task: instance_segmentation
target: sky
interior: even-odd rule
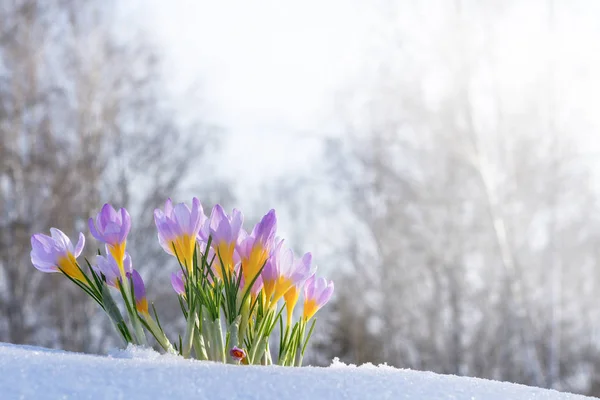
[[[252,1],[236,0],[211,1],[207,0],[130,0],[121,4],[124,23],[140,26],[161,53],[168,92],[180,113],[206,119],[222,129],[225,166],[219,173],[235,180],[241,192],[264,182],[270,178],[308,169],[321,155],[322,137],[339,134],[340,123],[337,111],[345,89],[365,87],[367,65],[388,55],[394,29],[410,32],[415,40],[414,58],[438,73],[438,82],[447,82],[442,63],[428,58],[439,54],[423,51],[418,46],[442,46],[441,55],[445,55],[443,30],[454,3],[437,0],[411,3],[408,12],[392,0],[256,0]],[[470,22],[483,25],[481,33],[497,34],[496,53],[490,55],[496,62],[495,68],[504,78],[501,88],[511,100],[509,106],[521,112],[530,112],[518,104],[520,90],[535,90],[536,81],[547,72],[548,55],[555,58],[557,79],[555,93],[566,105],[557,111],[557,119],[564,115],[583,141],[582,148],[592,155],[600,151],[597,131],[600,126],[600,115],[595,110],[600,101],[600,29],[595,17],[600,11],[600,3],[582,0],[565,3],[555,2],[555,38],[548,38],[547,0],[509,3],[519,7],[490,7],[481,13],[468,16]],[[506,12],[505,18],[496,18],[490,32],[484,21]],[[600,157],[586,157],[598,170]],[[485,107],[485,97],[479,105]],[[467,14],[476,7],[467,8]]]
[[[310,0],[286,2],[258,0],[249,2],[233,0],[220,1],[192,0],[161,1],[157,0],[133,0],[125,7],[124,18],[138,21],[162,50],[169,91],[187,113],[204,113],[226,132],[225,151],[228,167],[224,173],[231,176],[244,175],[248,184],[307,165],[307,161],[319,154],[321,136],[333,134],[335,129],[330,123],[335,107],[336,93],[359,76],[375,18],[372,2],[349,0]],[[197,91],[196,96],[187,96],[191,87]]]

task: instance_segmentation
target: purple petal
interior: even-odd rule
[[[199,231],[198,236],[199,239],[204,242],[207,242],[210,235],[210,219],[205,219]]]
[[[96,270],[104,275],[108,284],[111,286],[116,287],[118,279],[120,276],[120,272],[115,260],[108,252],[106,257],[99,255],[96,256]]]
[[[163,220],[165,217],[165,215],[163,211],[159,209],[155,209],[154,212],[154,216],[156,224],[158,225],[158,222],[156,221]]]
[[[238,233],[237,239],[237,243],[241,243],[242,242],[251,235],[244,229],[242,227]]]
[[[171,215],[173,211],[172,199],[168,198],[165,203],[164,211],[165,215]]]
[[[182,203],[178,203],[174,208],[174,212],[176,224],[180,229],[182,234],[192,234],[193,228],[191,218],[191,212],[189,208],[186,204]]]
[[[281,254],[280,261],[280,270],[284,276],[289,277],[291,274],[293,269],[294,263],[294,254],[292,249],[287,249]]]
[[[169,254],[174,256],[173,247],[172,249],[171,241],[165,239],[165,237],[161,235],[160,231],[158,234],[158,239],[159,243],[165,252]]]
[[[80,231],[78,241],[74,250],[74,254],[75,258],[79,257],[84,247],[85,243],[85,236]]]
[[[191,219],[194,225],[193,230],[194,234],[197,234],[200,230],[206,219],[206,217],[204,214],[203,208],[198,198],[194,197],[192,201],[192,210]]]
[[[57,272],[56,262],[57,256],[56,247],[54,246],[51,238],[42,234],[36,234],[31,237],[32,248],[30,255],[31,260],[34,267],[43,272]]]
[[[273,209],[267,213],[255,227],[252,233],[252,236],[255,236],[256,240],[260,242],[264,247],[269,248],[272,244],[274,240],[275,236],[277,222],[276,217],[275,210]]]
[[[130,231],[131,227],[131,218],[128,212],[125,208],[121,208],[120,210],[121,218],[121,228],[120,233],[119,242],[124,242]]]
[[[334,284],[331,280],[327,285],[325,289],[320,293],[317,299],[317,303],[319,307],[323,307],[330,299],[333,293],[334,289]]]
[[[251,236],[249,236],[241,242],[237,247],[237,252],[238,250],[239,256],[243,259],[248,259],[250,255],[252,248],[254,245],[254,238]]]
[[[256,296],[257,296],[260,291],[263,287],[264,285],[263,280],[261,276],[258,276],[251,289],[251,293]]]
[[[173,288],[176,293],[180,295],[184,295],[185,293],[185,286],[183,280],[183,275],[182,271],[178,271],[177,273],[172,273],[171,276],[171,283]]]
[[[265,281],[274,281],[278,278],[279,274],[279,270],[277,261],[275,257],[270,257],[267,261],[261,275]]]
[[[232,234],[230,225],[228,220],[224,218],[219,224],[217,229],[213,232],[215,243],[219,243],[224,242],[230,243],[232,240]]]
[[[221,223],[221,221],[226,220],[227,218],[225,213],[221,205],[217,204],[213,207],[213,208],[211,212],[210,221],[210,226],[211,230],[216,230]]]
[[[307,265],[310,269],[310,266],[312,262],[312,255],[310,252],[306,252],[308,253],[305,253],[301,260],[303,264]]]
[[[44,256],[39,254],[32,250],[30,254],[31,260],[34,267],[42,272],[57,272],[58,269],[53,261],[52,263],[49,259],[43,258]]]
[[[88,223],[88,227],[89,225],[90,232],[95,239],[99,241],[103,241],[103,239],[101,235],[98,232],[95,225],[96,225],[93,218],[89,218]]]
[[[231,222],[230,224],[231,230],[232,240],[236,240],[240,233],[241,228],[243,224],[244,217],[242,213],[238,210],[234,208],[232,212]]]
[[[158,234],[158,239],[161,246],[168,254],[174,255],[171,247],[171,243],[174,239],[174,235],[168,222],[168,219],[164,213],[160,210],[156,209],[154,213],[155,225],[156,223]]]
[[[314,297],[314,287],[315,275],[313,274],[306,280],[303,292],[304,296],[305,299],[309,299]]]
[[[31,236],[31,242],[32,248],[47,252],[51,249],[54,243],[53,239],[44,234],[38,233]]]
[[[132,264],[132,260],[130,255],[128,254],[130,253],[125,253],[125,256],[123,262],[123,266],[126,273],[131,273],[133,269]]]
[[[327,287],[327,282],[324,277],[320,277],[315,279],[314,284],[314,297],[318,297],[323,290]]]
[[[55,228],[51,228],[50,231],[51,232],[51,236],[57,246],[64,250],[67,250],[73,252],[72,244],[70,240],[63,232],[58,229]]]
[[[99,231],[103,231],[109,222],[116,222],[117,218],[117,213],[115,209],[107,202],[102,208],[97,218],[98,226]]]
[[[133,284],[134,290],[134,295],[137,301],[138,300],[142,300],[145,296],[146,298],[146,292],[144,283],[142,278],[138,271],[134,269],[128,276],[131,276]]]

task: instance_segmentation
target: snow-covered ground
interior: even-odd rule
[[[310,399],[314,400],[351,399],[416,399],[420,400],[453,399],[513,400],[528,399],[586,399],[586,397],[507,383],[398,369],[384,366],[349,366],[336,362],[327,368],[308,367],[300,368],[236,366],[186,360],[173,356],[160,355],[154,351],[134,348],[115,352],[106,357],[71,353],[34,347],[0,344],[0,400],[19,399],[171,399]]]

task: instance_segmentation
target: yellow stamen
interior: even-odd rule
[[[276,280],[264,280],[263,285],[263,293],[268,303],[270,300],[275,290],[276,282]]]
[[[145,297],[140,300],[137,300],[136,303],[136,307],[137,311],[144,315],[149,315],[148,308],[148,303],[146,298]]]
[[[310,299],[304,302],[303,318],[307,321],[312,318],[319,308],[317,303],[315,299]]]
[[[233,274],[234,268],[234,262],[233,258],[234,254],[235,242],[229,243],[223,241],[217,244],[215,249],[217,254],[214,261],[214,267],[213,269],[217,276],[222,280],[223,279],[222,272],[223,268],[230,277]],[[222,260],[222,266],[220,265]]]
[[[121,276],[122,280],[126,282],[126,276],[124,268],[124,260],[126,244],[126,241],[122,241],[124,242],[114,245],[108,245],[108,249],[110,253],[115,260],[119,269]]]
[[[58,259],[57,264],[64,274],[87,285],[87,282],[84,275],[78,267],[74,256],[70,251],[67,255],[62,257]]]
[[[252,249],[248,258],[242,261],[242,270],[244,278],[246,285],[250,285],[250,284],[258,274],[260,270],[266,261],[269,255],[267,250],[259,244],[256,244]]]
[[[177,256],[180,263],[185,266],[190,274],[194,273],[193,272],[193,259],[195,248],[196,240],[195,236],[183,235],[176,238],[171,244],[174,250],[174,252]]]
[[[277,281],[275,290],[274,295],[273,302],[276,302],[283,296],[288,292],[293,285],[293,283],[289,278],[282,276],[280,276]]]
[[[296,286],[292,286],[284,295],[284,300],[286,304],[287,316],[287,326],[291,326],[291,323],[294,309],[297,303],[299,296],[299,291]]]

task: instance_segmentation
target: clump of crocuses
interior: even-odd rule
[[[308,342],[315,326],[315,314],[331,299],[334,283],[316,275],[310,252],[299,257],[276,235],[277,219],[274,210],[269,211],[248,233],[243,227],[243,214],[235,208],[229,216],[220,205],[216,205],[207,218],[198,198],[193,198],[191,208],[184,203],[174,204],[168,198],[163,209],[155,210],[154,215],[160,246],[174,258],[170,281],[186,322],[186,331],[173,342],[166,336],[154,307],[148,300],[144,282],[127,251],[127,239],[131,226],[130,214],[123,208],[117,210],[106,203],[96,217],[89,220],[90,234],[104,246],[104,254],[99,250],[91,262],[86,259],[84,267],[77,261],[86,243],[82,232],[75,247],[64,233],[54,227],[50,229],[51,236],[36,234],[31,237],[31,259],[34,266],[42,272],[60,272],[96,301],[107,314],[125,343],[147,345],[148,332],[165,351],[199,359],[238,364],[277,364],[287,366],[300,366]],[[302,294],[303,310],[294,317],[294,311]],[[121,307],[113,297],[113,292],[119,294]],[[274,357],[272,346],[277,350]]]

